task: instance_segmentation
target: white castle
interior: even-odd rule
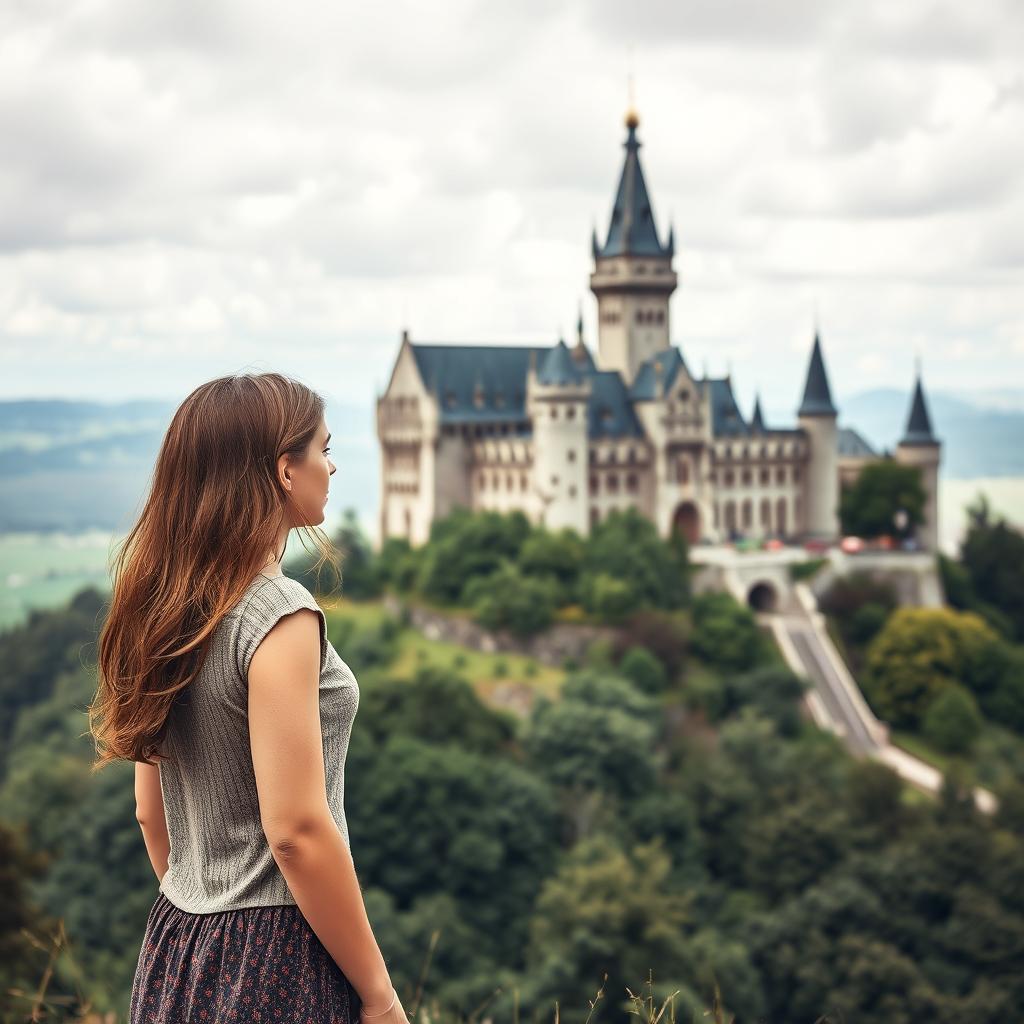
[[[590,287],[597,299],[599,328],[596,359],[584,342],[581,314],[575,345],[515,346],[415,343],[405,330],[385,392],[376,399],[376,420],[381,459],[380,539],[403,537],[417,545],[428,539],[432,521],[463,505],[476,510],[523,511],[531,521],[553,529],[569,526],[584,535],[613,510],[633,506],[652,520],[663,537],[679,529],[691,543],[726,541],[737,537],[832,540],[839,535],[838,505],[841,482],[853,481],[866,463],[882,458],[853,428],[838,426],[819,335],[815,332],[796,428],[778,429],[765,424],[758,395],[749,420],[742,415],[732,391],[731,377],[695,376],[670,338],[670,298],[676,287],[673,230],[661,244],[640,163],[636,112],[626,116],[625,158],[604,245],[593,234]],[[892,453],[898,461],[919,466],[928,501],[917,541],[928,550],[938,549],[937,496],[940,444],[933,433],[918,369],[904,434]]]

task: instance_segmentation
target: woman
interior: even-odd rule
[[[408,1024],[369,923],[349,848],[343,799],[345,758],[359,698],[358,682],[326,637],[326,617],[304,585],[283,575],[280,564],[290,529],[322,524],[333,465],[322,398],[298,381],[269,373],[221,377],[196,388],[176,411],[158,456],[151,493],[117,560],[111,606],[99,639],[99,687],[89,715],[98,755],[94,770],[117,758],[135,761],[136,814],[160,885],[146,925],[131,995],[129,1024],[180,1024],[187,1021],[294,1021],[300,1024]],[[311,534],[323,557],[338,566],[329,544],[314,529]]]

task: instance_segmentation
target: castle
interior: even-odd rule
[[[593,233],[590,287],[597,299],[599,328],[596,358],[584,342],[581,314],[575,343],[528,347],[419,343],[404,331],[388,384],[375,406],[381,460],[380,540],[398,535],[417,545],[428,538],[432,520],[459,506],[504,511],[519,510],[550,529],[570,527],[583,534],[613,510],[633,505],[651,519],[663,537],[678,529],[693,543],[726,541],[740,536],[830,540],[839,536],[838,503],[841,483],[854,480],[865,463],[882,458],[853,428],[838,426],[818,331],[813,340],[796,428],[780,429],[766,425],[757,396],[750,419],[744,417],[733,394],[730,377],[695,376],[670,338],[670,298],[676,287],[673,229],[660,241],[640,162],[636,112],[629,110],[624,160],[605,243]],[[917,540],[927,550],[938,549],[937,496],[940,443],[934,436],[918,370],[904,433],[892,453],[898,461],[919,466],[928,500]]]

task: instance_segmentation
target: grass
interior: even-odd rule
[[[389,677],[410,681],[420,668],[428,667],[450,671],[469,680],[480,697],[487,698],[498,685],[515,683],[525,684],[538,695],[555,696],[560,690],[567,673],[561,668],[547,665],[532,657],[503,652],[491,653],[478,652],[454,643],[429,639],[412,627],[402,628],[398,637],[396,658],[388,667]],[[322,600],[329,624],[334,617],[352,620],[361,628],[373,628],[392,616],[380,602],[355,602],[342,598]]]

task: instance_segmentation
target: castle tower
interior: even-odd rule
[[[934,435],[922,384],[920,368],[918,365],[914,390],[903,436],[896,446],[895,457],[898,462],[918,466],[921,472],[921,481],[926,493],[925,516],[923,524],[918,528],[917,537],[923,547],[931,551],[937,551],[939,546],[938,523],[938,470],[941,458],[941,443]]]
[[[640,142],[637,138],[638,114],[631,108],[625,121],[628,132],[624,147],[626,151],[605,244],[600,246],[595,230],[592,237],[592,252],[595,268],[590,277],[590,286],[598,301],[598,355],[601,368],[618,370],[628,385],[632,383],[641,363],[670,345],[669,299],[677,284],[677,276],[672,267],[674,240],[671,226],[665,246],[660,243],[639,157]]]
[[[588,533],[588,430],[587,409],[590,385],[585,373],[562,339],[543,358],[539,367],[531,366],[527,380],[527,411],[533,422],[533,493],[537,522],[553,530],[569,526],[583,536]]]
[[[806,466],[803,491],[804,529],[807,534],[824,539],[833,539],[839,534],[840,526],[838,513],[839,493],[837,410],[832,401],[819,335],[816,331],[801,404],[797,412],[798,424],[805,432],[810,448]]]

